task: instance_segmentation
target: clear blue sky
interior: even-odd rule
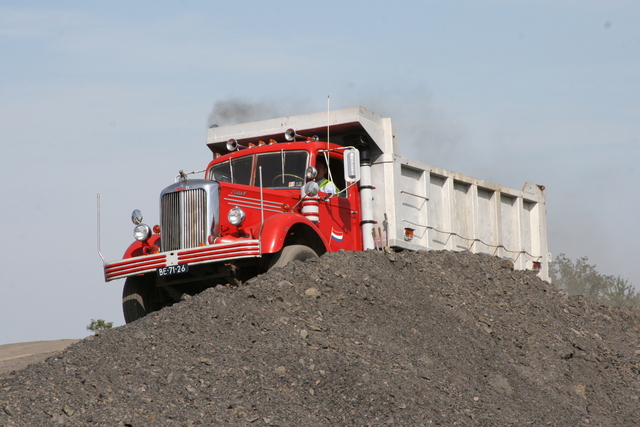
[[[102,250],[108,260],[118,259],[132,238],[131,210],[140,208],[149,223],[157,223],[158,192],[172,181],[179,170],[201,170],[211,157],[205,143],[208,120],[216,103],[241,103],[253,106],[256,119],[326,110],[328,95],[333,109],[360,105],[393,119],[406,157],[520,189],[526,180],[547,186],[549,250],[575,258],[585,255],[604,274],[619,275],[640,286],[640,263],[636,260],[639,232],[640,134],[640,4],[635,1],[332,1],[212,2],[183,0],[171,2],[0,1],[0,164],[4,179],[0,217],[0,343],[84,337],[91,318],[123,323],[120,302],[122,281],[103,283],[102,265],[96,250],[96,193],[102,194]]]

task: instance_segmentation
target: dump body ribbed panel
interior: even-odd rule
[[[162,251],[168,251],[195,247],[202,243],[207,243],[207,227],[206,223],[207,213],[207,199],[205,190],[201,189],[193,189],[167,193],[162,197],[161,206]]]

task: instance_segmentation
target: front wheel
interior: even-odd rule
[[[304,261],[310,258],[316,258],[318,257],[317,253],[307,246],[301,245],[291,245],[285,247],[280,251],[274,255],[269,265],[269,269],[279,267],[283,267],[290,262],[296,260]]]
[[[130,323],[141,318],[154,311],[160,310],[163,307],[171,305],[171,301],[164,291],[156,287],[154,278],[149,276],[134,276],[126,279],[123,291],[122,300],[123,312],[126,323]]]

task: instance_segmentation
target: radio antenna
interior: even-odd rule
[[[100,195],[98,192],[97,197],[97,245],[98,253],[103,262],[103,265],[107,264],[106,263],[105,259],[101,251],[101,221],[100,217],[101,213],[100,202]]]
[[[329,154],[330,144],[330,97],[328,94],[327,99],[327,151],[325,151],[324,155],[327,166],[327,173],[329,181],[333,181],[330,165],[330,158]]]
[[[329,149],[329,141],[330,123],[330,96],[327,96],[327,149]]]

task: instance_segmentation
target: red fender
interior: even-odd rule
[[[154,234],[145,242],[134,241],[127,249],[124,254],[123,259],[146,255],[150,254],[150,248],[153,248],[155,246],[159,248],[160,244],[160,240],[161,236],[158,234]]]
[[[263,229],[260,237],[262,250],[263,253],[274,253],[281,250],[292,227],[300,225],[306,227],[318,238],[315,240],[321,244],[324,248],[315,248],[316,252],[321,251],[320,255],[328,250],[329,245],[327,241],[321,233],[316,224],[312,222],[302,215],[294,213],[283,213],[270,216],[265,220]]]

